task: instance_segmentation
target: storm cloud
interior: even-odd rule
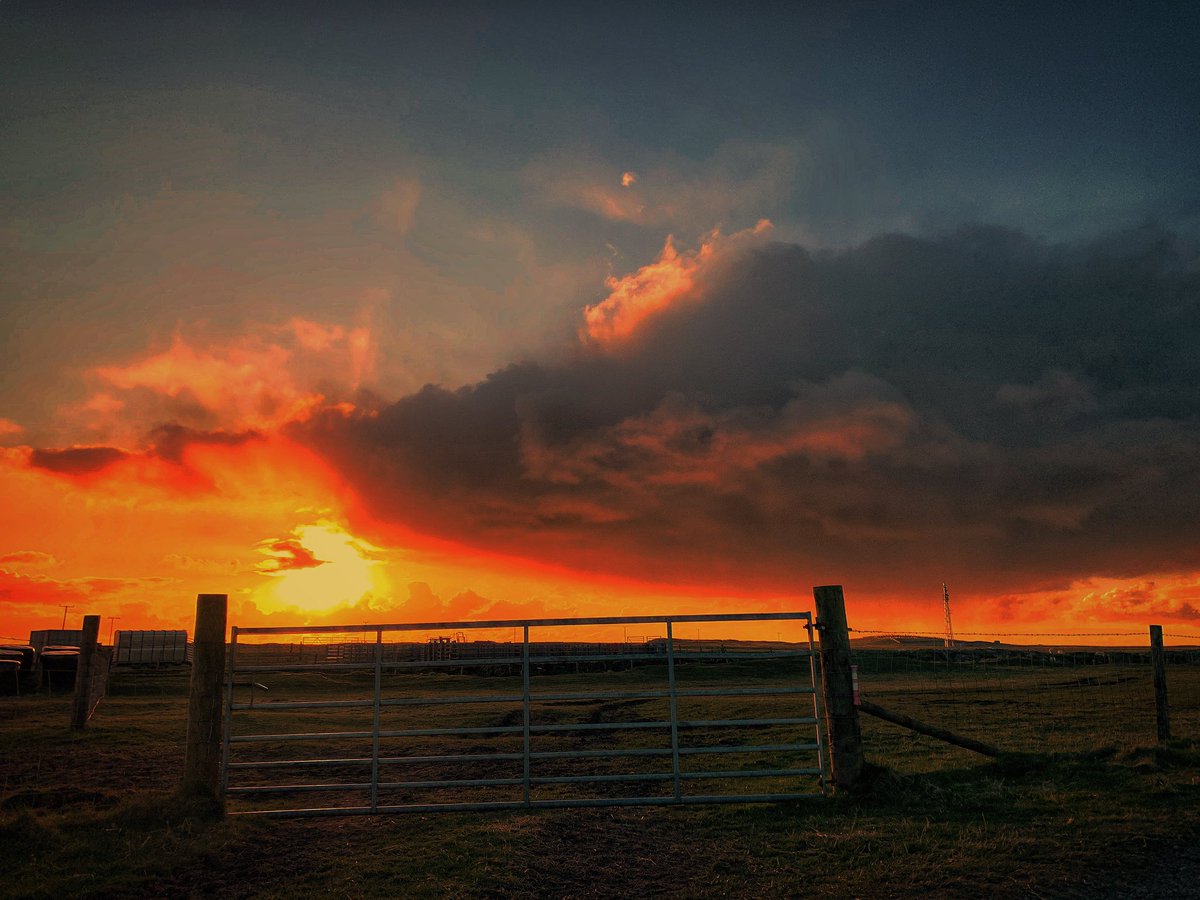
[[[984,589],[1002,590],[1096,574],[1123,575],[1200,567],[1193,499],[1199,496],[1200,280],[1195,249],[1157,226],[1146,226],[1082,244],[1049,244],[1012,230],[978,226],[935,239],[887,234],[845,251],[815,253],[786,242],[738,248],[692,287],[693,297],[658,311],[618,348],[582,341],[566,361],[516,363],[458,391],[431,385],[394,403],[355,411],[327,409],[290,430],[332,462],[365,498],[375,516],[472,545],[591,570],[682,582],[779,587],[852,579],[877,591],[909,581],[961,577]]]

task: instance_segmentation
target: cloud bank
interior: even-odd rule
[[[1009,230],[979,227],[935,239],[885,235],[850,250],[815,254],[793,244],[728,241],[710,248],[705,277],[673,283],[671,297],[621,331],[586,340],[568,362],[515,364],[455,392],[432,386],[376,409],[326,409],[290,429],[334,464],[362,495],[374,516],[468,544],[587,569],[683,583],[711,582],[773,588],[852,579],[874,590],[945,577],[996,592],[1102,574],[1117,576],[1200,567],[1192,498],[1199,495],[1200,285],[1195,253],[1170,234],[1150,226],[1079,245],[1050,245]],[[663,283],[671,266],[697,266],[698,252],[670,252],[629,278],[612,280],[610,296],[588,311],[630,309],[628,294]]]

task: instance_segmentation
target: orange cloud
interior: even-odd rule
[[[7,606],[13,603],[32,608],[55,606],[65,601],[82,609],[97,602],[158,590],[178,582],[173,578],[160,576],[138,577],[85,577],[61,579],[37,574],[22,574],[0,567],[0,601]]]
[[[0,555],[0,564],[25,566],[35,568],[51,568],[59,565],[59,560],[51,554],[34,550],[19,550]]]
[[[1131,579],[1104,579],[1094,578],[1075,583],[1066,594],[1071,617],[1083,621],[1096,621],[1129,620],[1144,623],[1155,621],[1200,624],[1200,573],[1165,573]]]
[[[298,389],[287,367],[292,353],[284,347],[254,339],[242,339],[224,346],[198,350],[177,334],[167,350],[123,366],[106,366],[95,369],[95,375],[111,387],[124,391],[141,389],[176,400],[190,400],[217,418],[220,424],[244,428],[269,428],[298,417],[322,399],[321,395]]]
[[[374,377],[379,346],[369,319],[379,298],[369,298],[358,325],[346,326],[294,317],[284,323],[254,326],[247,334],[229,340],[210,342],[176,333],[167,348],[124,363],[97,367],[88,374],[95,388],[86,400],[62,409],[64,420],[91,434],[90,443],[130,448],[145,442],[149,427],[163,423],[212,434],[275,430],[287,422],[302,420],[323,403],[341,401]],[[38,458],[48,468],[86,465],[87,455],[72,448],[71,455]],[[329,400],[330,393],[343,395]]]
[[[607,347],[623,342],[636,332],[645,320],[682,301],[694,298],[698,281],[709,272],[716,262],[764,239],[772,229],[771,223],[763,218],[753,227],[726,237],[716,230],[707,235],[696,250],[681,253],[676,250],[672,235],[668,237],[657,260],[621,278],[611,276],[605,281],[610,293],[602,302],[585,307],[582,337]]]
[[[295,317],[286,324],[293,331],[299,344],[306,349],[316,351],[325,350],[345,338],[345,329],[336,325],[326,325]]]

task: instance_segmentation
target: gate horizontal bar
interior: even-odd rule
[[[507,810],[529,808],[552,808],[626,806],[660,806],[762,803],[822,798],[823,794],[816,792],[797,792],[741,795],[685,796],[677,799],[672,796],[622,798],[588,798],[523,801],[495,801],[491,802],[398,805],[380,805],[374,810],[369,806],[296,809],[229,811],[230,816],[297,817],[363,815],[394,813]]]
[[[226,768],[235,769],[340,766],[345,765],[364,765],[372,763],[371,757],[287,760],[263,760],[229,763]],[[524,754],[520,752],[502,753],[454,754],[434,756],[380,756],[379,764],[487,761],[516,760],[523,758]]]
[[[228,787],[225,793],[231,795],[242,795],[274,793],[331,792],[347,792],[359,790],[368,790],[373,786],[369,781],[360,783],[302,784],[274,785],[259,785],[239,787]]]
[[[359,783],[303,784],[279,785],[263,785],[229,788],[226,793],[235,794],[243,794],[321,792],[337,792],[359,790],[369,790],[372,786],[371,782]],[[403,789],[429,788],[510,786],[524,783],[522,778],[498,778],[494,779],[456,779],[419,781],[379,782],[378,788]]]
[[[608,700],[613,699],[665,699],[670,696],[667,690],[646,691],[615,691],[593,692],[538,693],[530,694],[531,701]],[[267,711],[278,710],[335,708],[369,708],[373,706],[373,700],[354,700],[350,701],[280,701],[234,704],[233,709],[238,711],[245,710]],[[676,697],[766,696],[812,694],[815,690],[810,687],[786,687],[782,688],[737,688],[681,689],[676,692]],[[520,703],[524,698],[520,695],[481,695],[477,696],[435,698],[394,698],[381,700],[381,706],[404,706],[449,705],[498,702]]]
[[[604,723],[579,723],[530,726],[529,731],[539,733],[634,730],[639,729],[670,728],[671,721],[650,720]],[[508,734],[523,733],[524,726],[468,727],[388,730],[379,732],[379,738],[392,738],[396,737],[489,734]],[[230,743],[272,742],[276,741],[372,738],[375,734],[370,731],[346,732],[286,733],[234,735],[229,738]],[[816,717],[794,717],[790,718],[679,720],[676,727],[687,728],[788,725],[801,724],[816,724]]]
[[[812,621],[810,612],[765,612],[729,614],[661,616],[608,617],[433,622],[372,625],[280,626],[235,627],[238,635],[255,635],[321,633],[345,634],[384,631],[422,631],[456,629],[500,629],[520,627],[549,627],[587,625],[617,625],[628,624],[734,622],[765,620],[778,621]]]
[[[521,657],[508,656],[504,657],[458,657],[450,659],[382,661],[383,670],[442,668],[467,668],[489,666],[508,666],[519,668],[522,664]],[[236,675],[266,672],[286,672],[348,670],[374,671],[374,661],[365,659],[356,663],[295,663],[283,662],[268,664],[237,665],[233,670]],[[656,652],[589,654],[570,654],[530,657],[530,665],[594,662],[650,661],[666,663],[665,653]],[[770,659],[797,659],[809,657],[808,649],[782,651],[751,651],[727,653],[721,652],[676,651],[676,660],[700,660],[751,661]]]
[[[678,747],[679,755],[697,755],[739,753],[755,753],[809,751],[819,749],[819,744],[815,743],[805,743],[758,745]],[[532,758],[546,759],[585,758],[613,758],[631,756],[656,756],[671,755],[673,751],[669,748],[640,748],[635,749],[550,751],[534,752],[530,754]]]
[[[737,754],[812,751],[819,749],[819,744],[815,743],[692,747],[682,746],[678,749],[681,755]],[[286,760],[262,760],[227,763],[227,769],[285,768],[294,767],[329,767],[359,765],[369,765],[373,760],[369,757]],[[379,764],[506,761],[523,759],[524,754],[520,752],[503,753],[458,754],[438,755],[380,757]],[[671,749],[638,748],[638,749],[547,751],[531,752],[530,757],[537,759],[594,758],[608,758],[671,755]]]
[[[680,720],[677,726],[698,728],[705,727],[763,726],[778,725],[809,724],[816,724],[816,717],[795,717],[791,718],[730,719],[716,720]]]
[[[675,776],[670,772],[654,772],[575,776],[544,776],[531,778],[531,783],[540,785],[600,783],[631,783],[651,781],[671,781]],[[297,793],[314,792],[340,792],[360,790],[369,790],[372,786],[370,782],[352,783],[261,785],[227,788],[227,794]],[[381,789],[430,789],[434,788],[515,786],[524,783],[523,777],[487,779],[460,779],[381,782],[377,785]],[[730,778],[794,777],[821,775],[820,768],[794,768],[788,769],[735,770],[695,772],[682,772],[679,777],[694,780],[716,780]]]
[[[720,746],[680,747],[678,752],[682,755],[741,753],[758,753],[804,751],[818,750],[821,746],[815,742],[801,743],[766,745]]]
[[[380,738],[427,736],[519,733],[523,730],[521,726],[483,726],[476,727],[442,728],[387,730],[377,733]],[[347,732],[291,733],[234,735],[229,738],[230,743],[267,742],[278,741],[332,739],[351,739],[374,738],[374,732],[369,731]]]
[[[523,698],[519,695],[483,695],[479,696],[438,698],[383,698],[379,705],[387,707],[450,705],[498,702],[510,702],[519,703]],[[374,700],[354,700],[352,701],[276,701],[251,704],[234,704],[233,710],[245,710],[266,711],[292,709],[353,708],[373,708]]]
[[[538,701],[606,700],[617,699],[669,699],[670,691],[666,689],[661,690],[543,693],[531,692],[531,700]],[[736,688],[677,689],[676,697],[764,696],[806,694],[814,693],[813,688],[797,687],[769,688]]]

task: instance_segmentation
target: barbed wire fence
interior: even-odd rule
[[[1072,752],[1153,745],[1156,740],[1156,706],[1148,631],[1096,632],[958,632],[948,647],[941,632],[884,630],[863,627],[850,629],[862,697],[887,708],[1009,751]],[[1172,737],[1200,739],[1200,632],[1165,631],[1167,690]],[[899,756],[934,767],[945,764],[947,755],[966,753],[883,723],[867,723],[876,751],[886,757]],[[1119,646],[1106,643],[1121,638]]]

